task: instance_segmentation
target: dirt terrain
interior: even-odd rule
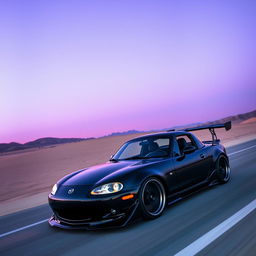
[[[2,182],[0,188],[0,216],[8,213],[42,204],[47,202],[47,196],[53,184],[59,179],[65,175],[73,171],[93,165],[106,162],[115,151],[120,147],[122,143],[141,134],[127,135],[108,137],[79,142],[60,145],[54,147],[42,148],[19,153],[15,152],[5,155],[0,155],[0,177]],[[227,132],[223,129],[217,130],[217,134],[225,146],[234,145],[251,139],[256,138],[256,122],[248,122],[250,123],[235,124],[230,131]],[[194,132],[203,140],[211,139],[210,133],[206,130]]]

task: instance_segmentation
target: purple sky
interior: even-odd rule
[[[112,132],[133,129],[143,130],[170,127],[176,125],[217,119],[228,115],[250,111],[256,108],[256,1],[198,1],[119,1],[98,0],[64,1],[17,1],[0,1],[0,142],[18,141],[23,142],[46,136],[67,137],[78,137],[101,136]]]

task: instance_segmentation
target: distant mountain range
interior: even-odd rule
[[[224,123],[230,121],[232,121],[233,125],[235,123],[247,123],[244,121],[249,120],[254,121],[254,120],[256,117],[256,110],[253,111],[241,114],[230,116],[220,119],[213,121],[211,121],[199,123],[190,124],[181,126],[176,126],[169,129],[181,129],[191,127],[195,127],[203,125],[208,125]]]
[[[195,127],[208,124],[213,124],[224,123],[230,121],[232,121],[232,123],[246,123],[245,120],[249,120],[254,121],[255,118],[256,120],[256,110],[253,111],[241,114],[231,116],[217,120],[213,121],[203,122],[199,122],[187,124],[185,125],[173,126],[169,128],[160,129],[156,130],[150,130],[144,131],[134,130],[130,130],[122,132],[115,132],[108,135],[102,137],[116,136],[133,134],[140,133],[145,133],[154,132],[165,131],[175,129],[175,130],[184,129],[190,127]]]
[[[140,133],[142,133],[145,131],[131,130],[127,130],[129,131],[119,132],[114,132],[108,135],[102,137],[116,136],[125,135]]]
[[[224,123],[230,121],[232,121],[232,123],[240,123],[246,120],[251,119],[256,117],[256,110],[253,111],[241,114],[231,116],[221,119],[211,122],[207,122],[207,124],[211,124]]]
[[[49,146],[66,143],[77,142],[90,139],[94,139],[92,138],[60,138],[48,137],[44,137],[46,138],[42,138],[29,142],[23,144],[14,142],[8,143],[4,143],[0,144],[0,153],[13,151],[20,150],[28,149],[33,148],[38,148],[42,147]]]
[[[4,143],[0,144],[0,153],[8,152],[12,151],[28,149],[33,148],[37,148],[54,145],[67,143],[76,142],[92,139],[95,139],[93,138],[61,138],[45,137],[47,138],[42,138],[29,142],[23,144],[14,142],[8,143]],[[169,128],[158,130],[156,131],[160,131],[172,129],[179,129],[189,127],[194,127],[205,124],[213,124],[222,123],[226,122],[231,121],[234,123],[245,123],[246,120],[250,120],[254,121],[256,117],[256,110],[253,111],[241,114],[231,116],[221,119],[213,121],[211,121],[203,123],[194,123],[186,125],[181,126],[177,126]],[[149,132],[153,132],[157,130],[146,131],[130,130],[129,131],[119,132],[115,132],[103,137],[116,136],[132,134]]]

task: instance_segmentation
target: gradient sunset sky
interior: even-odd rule
[[[9,1],[0,1],[0,142],[25,142],[42,137],[81,137],[100,136],[113,132],[133,129],[144,130],[163,128],[184,124],[218,119],[230,115],[250,111],[256,108],[256,1],[221,1],[189,0],[169,1],[81,0]]]

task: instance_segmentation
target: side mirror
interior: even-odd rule
[[[114,155],[111,155],[110,157],[110,161],[112,159]]]
[[[187,146],[189,147],[185,147],[183,151],[184,154],[188,154],[194,152],[197,148],[194,146]]]

